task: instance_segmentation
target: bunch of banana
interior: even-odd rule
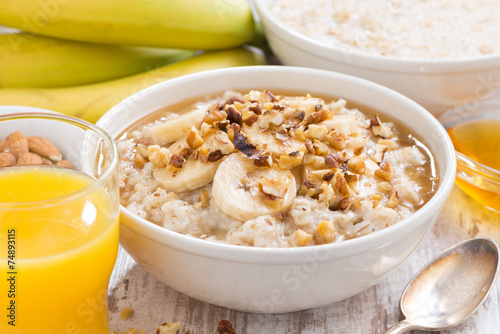
[[[82,118],[91,122],[95,122],[110,108],[127,97],[145,88],[166,80],[183,75],[214,69],[227,67],[257,65],[265,64],[265,60],[261,54],[242,48],[228,50],[208,52],[191,58],[128,77],[100,83],[72,87],[52,88],[8,88],[0,89],[0,105],[23,105],[44,108]]]
[[[190,57],[194,55],[193,51],[170,49],[116,46],[78,42],[44,37],[25,33],[0,34],[0,88],[17,87],[57,87],[81,85],[110,80],[128,76]]]
[[[1,0],[0,5],[0,24],[35,34],[74,40],[98,43],[173,48],[210,50],[235,47],[243,44],[251,39],[253,34],[253,16],[246,0],[152,0],[145,1],[129,0],[8,0]]]

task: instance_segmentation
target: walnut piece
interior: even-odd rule
[[[127,320],[134,312],[135,311],[131,308],[127,306],[128,307],[123,308],[120,314],[120,316],[122,320]]]
[[[181,322],[170,322],[168,323],[166,322],[156,328],[156,334],[177,334],[181,326]]]
[[[221,334],[236,334],[236,332],[231,323],[227,320],[220,320],[218,323],[218,333]]]
[[[258,187],[260,192],[268,196],[272,199],[276,199],[277,198],[282,199],[285,195],[287,191],[287,190],[286,186],[281,183],[281,182],[263,177],[258,182]]]
[[[334,241],[335,239],[335,227],[332,221],[322,220],[317,226],[318,236],[324,241],[328,243]]]

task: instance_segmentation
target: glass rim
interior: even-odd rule
[[[74,117],[58,113],[42,112],[20,112],[18,113],[11,113],[0,115],[0,122],[10,120],[33,119],[42,119],[56,121],[60,121],[82,128],[86,130],[90,130],[98,134],[110,144],[111,152],[111,157],[109,166],[98,178],[88,175],[93,179],[91,183],[82,188],[65,195],[37,201],[13,202],[0,202],[0,209],[23,210],[30,208],[44,208],[63,204],[67,202],[86,195],[94,191],[99,187],[103,187],[104,185],[114,174],[118,164],[118,152],[115,141],[108,133],[94,124],[79,118]],[[4,168],[14,167],[13,165],[8,167],[0,167],[0,171]],[[45,165],[36,165],[43,167]],[[22,168],[27,166],[18,166]]]

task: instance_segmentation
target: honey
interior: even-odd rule
[[[447,129],[456,150],[471,159],[483,165],[483,166],[473,164],[458,155],[458,167],[456,184],[470,196],[487,207],[500,212],[500,171],[500,151],[499,147],[500,139],[500,120],[490,119],[486,120],[475,120],[466,122]]]

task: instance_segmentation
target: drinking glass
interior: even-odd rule
[[[32,152],[42,151],[38,155],[43,161],[41,165],[38,158],[24,159],[17,157],[16,165],[0,167],[0,311],[0,333],[59,334],[95,334],[109,333],[109,320],[107,304],[107,295],[109,279],[116,260],[119,234],[119,185],[117,171],[118,154],[113,140],[103,131],[94,125],[82,120],[58,114],[30,112],[11,114],[0,116],[0,151],[23,156],[25,151],[18,152],[25,142],[18,136],[13,136],[6,147],[5,140],[8,135],[16,131],[22,133]],[[47,154],[54,151],[50,145],[43,146],[41,138],[49,140],[59,149],[62,157]],[[57,163],[61,158],[72,163]],[[13,109],[22,111],[23,107]]]

